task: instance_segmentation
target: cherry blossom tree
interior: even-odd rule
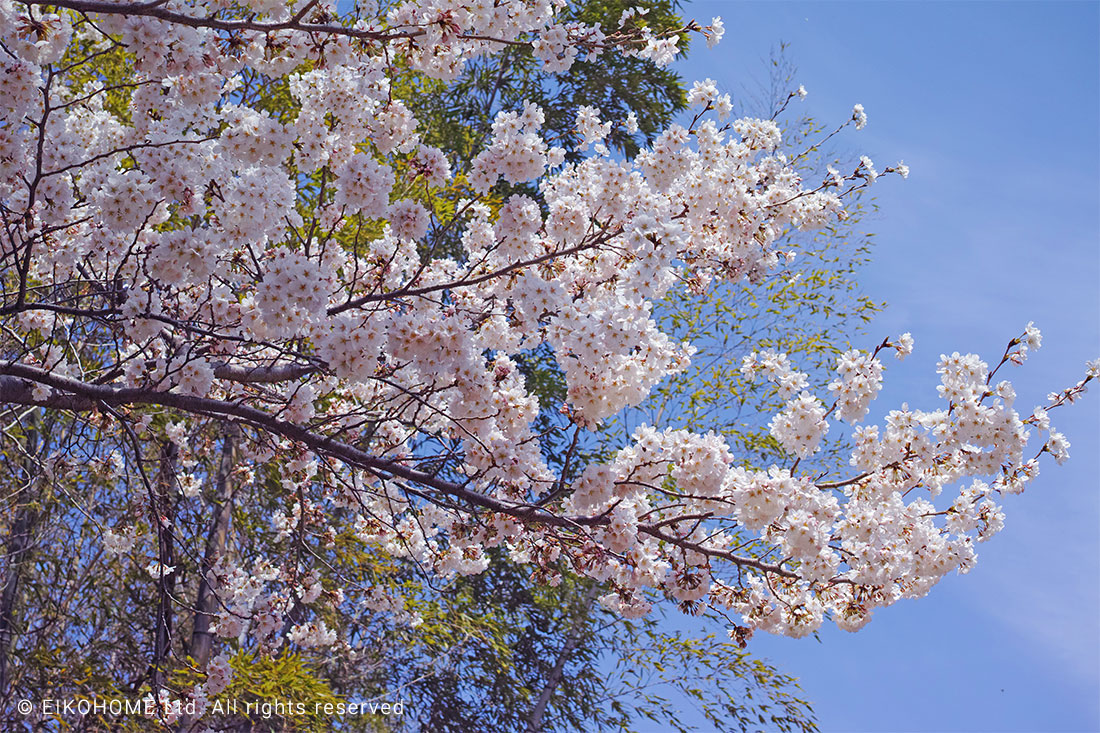
[[[602,584],[601,607],[632,619],[662,599],[727,615],[737,642],[757,630],[804,637],[828,618],[846,630],[860,629],[875,609],[927,593],[942,576],[974,565],[975,547],[1003,525],[999,496],[1023,491],[1044,452],[1064,461],[1069,444],[1050,424],[1048,410],[1076,400],[1100,368],[1090,362],[1085,379],[1029,413],[1015,410],[1012,385],[996,376],[1041,344],[1030,323],[991,367],[977,355],[945,355],[940,363],[942,410],[894,409],[880,426],[863,424],[882,382],[886,352],[902,358],[914,348],[907,333],[838,355],[834,378],[820,391],[788,355],[768,348],[748,355],[739,367],[746,379],[767,380],[784,403],[769,427],[784,456],[770,465],[749,465],[719,433],[639,424],[626,444],[601,460],[584,460],[594,431],[688,368],[695,349],[660,330],[652,305],[676,287],[703,300],[724,283],[759,282],[784,265],[786,233],[819,229],[846,216],[845,203],[881,175],[869,157],[811,182],[802,155],[786,155],[775,119],[731,118],[733,104],[708,80],[691,87],[691,124],[670,126],[630,158],[613,154],[607,141],[637,131],[636,114],[612,120],[591,104],[578,106],[569,134],[544,135],[545,113],[531,101],[498,113],[468,168],[458,171],[393,88],[409,71],[446,82],[480,59],[528,47],[547,73],[566,74],[575,63],[638,57],[667,66],[689,33],[720,41],[722,21],[654,29],[641,11],[627,9],[613,28],[559,18],[563,4],[549,0],[360,2],[343,13],[332,2],[0,1],[0,221],[3,227],[1,402],[74,416],[66,445],[35,460],[39,474],[89,486],[77,477],[93,473],[130,508],[100,534],[104,554],[141,560],[159,595],[148,681],[170,724],[180,719],[165,684],[183,533],[195,532],[169,495],[196,493],[203,474],[225,477],[215,486],[277,486],[285,502],[237,506],[289,553],[241,564],[216,546],[189,560],[202,569],[195,636],[197,682],[188,694],[202,704],[231,684],[232,666],[202,638],[246,639],[267,650],[364,643],[336,635],[332,615],[377,609],[408,615],[399,601],[372,585],[373,567],[327,588],[309,562],[337,543],[354,542],[440,578],[479,574],[499,551],[551,587],[566,573]],[[809,469],[834,420],[856,426],[849,470],[827,477]],[[533,354],[551,355],[566,384],[561,404],[543,405],[520,365]],[[823,139],[868,122],[862,106]],[[126,72],[122,81],[91,72],[107,62]],[[549,408],[563,418],[541,431],[536,418]],[[544,449],[554,441],[568,447],[553,461]],[[880,172],[906,176],[901,163]]]

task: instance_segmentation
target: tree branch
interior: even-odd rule
[[[509,516],[520,521],[562,528],[576,529],[609,525],[611,520],[608,511],[596,516],[564,517],[530,504],[509,502],[468,489],[464,486],[409,467],[397,462],[375,456],[345,443],[244,404],[142,388],[129,388],[90,384],[50,373],[37,367],[9,362],[0,364],[0,401],[62,409],[85,410],[95,409],[99,403],[110,406],[159,405],[198,415],[237,418],[255,427],[300,443],[315,452],[333,457],[350,466],[365,469],[380,478],[400,478],[463,501],[474,507]],[[798,578],[797,574],[780,566],[714,549],[662,532],[660,526],[648,523],[638,525],[639,532],[686,549],[725,559],[738,565],[789,578]],[[36,383],[57,390],[43,399],[35,399],[32,392]]]

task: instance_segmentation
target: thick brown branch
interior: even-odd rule
[[[47,2],[43,0],[26,0],[27,5],[47,6],[65,8],[84,14],[119,15],[130,17],[149,17],[172,23],[194,27],[202,27],[225,31],[250,31],[264,33],[279,31],[298,31],[328,35],[335,35],[382,42],[420,37],[425,31],[421,29],[405,31],[383,31],[359,29],[337,25],[306,23],[297,15],[286,21],[274,22],[261,22],[245,19],[232,20],[210,16],[192,16],[172,10],[159,2],[135,3],[126,4],[91,0],[64,0]]]
[[[314,452],[335,458],[350,466],[365,469],[379,477],[402,479],[465,502],[471,506],[512,517],[520,521],[572,529],[607,525],[611,522],[609,512],[597,516],[575,517],[560,516],[534,505],[509,502],[468,489],[464,486],[383,458],[372,455],[352,446],[249,406],[238,403],[140,388],[128,388],[89,384],[23,364],[3,363],[0,367],[0,401],[64,409],[94,409],[98,403],[113,406],[142,405],[160,405],[199,415],[236,418],[258,428],[302,444]],[[790,578],[799,577],[789,570],[754,559],[708,548],[663,532],[658,524],[640,523],[637,530],[656,539],[740,565]],[[31,393],[35,383],[48,386],[59,391],[36,401]],[[13,380],[21,386],[4,388]]]
[[[292,381],[319,371],[320,367],[316,365],[306,364],[288,363],[268,366],[261,366],[249,367],[238,365],[221,364],[214,368],[214,374],[217,378],[240,383],[274,383]]]

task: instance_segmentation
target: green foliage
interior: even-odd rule
[[[858,273],[869,260],[873,237],[857,230],[866,208],[859,201],[849,207],[850,218],[795,241],[790,238],[784,245],[798,253],[793,263],[753,285],[721,284],[713,287],[703,300],[682,287],[672,290],[654,312],[659,325],[676,341],[689,341],[699,349],[688,369],[660,384],[643,404],[609,425],[603,436],[609,445],[618,443],[639,423],[702,431],[713,429],[725,436],[746,466],[786,460],[777,442],[767,433],[767,418],[781,408],[783,401],[767,385],[755,385],[740,372],[741,358],[752,352],[770,348],[787,353],[798,368],[810,374],[810,389],[823,389],[837,358],[883,307],[859,292]],[[823,450],[811,460],[823,467],[836,464],[845,444],[842,434],[835,430]]]
[[[638,116],[639,130],[635,137],[618,128],[608,138],[609,146],[631,156],[637,152],[640,144],[651,140],[672,118],[686,107],[686,94],[679,76],[672,70],[660,68],[648,60],[607,53],[591,61],[578,60],[566,75],[547,75],[529,49],[510,45],[499,54],[472,60],[458,80],[449,84],[423,78],[407,79],[395,87],[395,94],[405,100],[421,120],[425,120],[426,141],[452,154],[458,167],[467,166],[479,150],[498,110],[520,110],[526,101],[541,106],[545,114],[544,134],[547,139],[561,141],[571,138],[577,106],[588,105],[599,107],[603,119],[623,120],[632,111]],[[650,9],[642,21],[657,33],[683,28],[679,0],[582,0],[568,6],[558,18],[565,22],[576,20],[600,25],[608,31],[615,29],[624,10],[636,6]],[[687,33],[680,35],[679,47],[687,51]]]
[[[315,733],[331,730],[332,715],[325,715],[326,706],[335,706],[343,701],[331,688],[303,654],[285,651],[276,656],[240,651],[230,658],[233,675],[230,685],[222,692],[209,700],[210,715],[222,725],[260,732]],[[203,681],[205,676],[196,672],[193,667],[178,670],[170,684],[177,689],[187,689]],[[282,704],[282,708],[270,704],[276,701]]]
[[[131,122],[129,102],[135,86],[130,80],[134,78],[132,59],[121,45],[106,45],[102,47],[87,38],[79,39],[73,41],[61,62],[62,66],[70,69],[68,76],[72,82],[75,99],[84,94],[90,94],[93,90],[104,89],[106,93],[96,97],[104,99],[103,107],[123,122]]]
[[[712,284],[702,299],[685,282],[674,288],[653,310],[659,326],[675,340],[691,342],[698,350],[689,369],[662,382],[644,403],[609,422],[602,434],[601,454],[613,449],[639,424],[703,431],[712,429],[724,436],[745,466],[792,463],[769,433],[767,422],[784,404],[769,385],[752,383],[740,372],[741,359],[756,350],[771,349],[787,353],[796,367],[810,376],[809,390],[821,390],[831,380],[836,357],[851,346],[884,305],[861,292],[859,274],[872,257],[874,235],[864,230],[864,222],[876,209],[865,197],[846,200],[846,218],[811,232],[788,232],[774,244],[775,252],[792,252],[794,259],[754,282]],[[786,56],[787,45],[781,44],[770,61],[768,79],[743,95],[739,114],[776,118],[788,109],[789,93],[796,85],[796,69]],[[813,174],[824,177],[827,164],[841,165],[844,154],[812,142],[828,136],[825,127],[815,119],[806,116],[780,119],[784,130],[783,152]],[[848,451],[845,433],[833,429],[819,452],[801,464],[825,469],[835,467]]]
[[[696,627],[682,637],[670,631],[670,619],[648,618],[631,622],[605,610],[594,600],[601,591],[589,581],[566,575],[557,587],[533,583],[527,569],[496,553],[489,571],[454,581],[444,593],[431,594],[416,606],[424,621],[411,634],[395,631],[384,648],[385,664],[371,683],[381,689],[400,690],[410,712],[407,729],[460,733],[473,730],[526,731],[536,703],[560,663],[560,677],[551,691],[540,731],[636,730],[647,720],[679,731],[692,730],[683,720],[686,706],[695,706],[715,731],[768,730],[815,731],[812,712],[794,680],[730,642],[708,636],[698,639]]]
[[[810,703],[803,699],[795,678],[783,674],[764,661],[756,658],[733,642],[716,638],[713,634],[700,636],[695,628],[683,636],[660,630],[662,625],[669,625],[669,620],[646,619],[637,623],[624,623],[617,638],[624,650],[617,660],[615,672],[621,677],[619,698],[609,698],[613,705],[636,707],[632,719],[645,719],[682,733],[694,729],[684,723],[682,712],[686,702],[692,702],[714,731],[767,730],[806,733],[817,730]]]

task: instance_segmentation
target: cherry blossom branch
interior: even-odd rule
[[[43,0],[24,0],[24,4],[31,6],[43,6],[64,8],[83,14],[120,15],[130,17],[148,17],[176,24],[199,28],[203,27],[225,31],[252,31],[262,33],[282,31],[295,31],[348,37],[366,40],[385,42],[395,40],[416,38],[427,33],[423,29],[408,31],[381,31],[360,29],[331,24],[302,22],[302,13],[297,14],[286,21],[262,22],[251,20],[228,20],[212,16],[191,16],[167,8],[158,0],[152,2],[124,4],[91,0],[66,0],[47,2]]]
[[[611,524],[608,513],[587,517],[564,517],[532,505],[518,505],[469,490],[463,486],[405,466],[395,461],[379,458],[354,447],[246,405],[208,398],[137,388],[125,388],[85,383],[31,366],[10,363],[0,364],[0,402],[42,406],[56,409],[95,410],[100,404],[115,407],[138,405],[158,405],[206,416],[235,417],[253,426],[298,442],[319,453],[331,455],[351,466],[367,469],[380,476],[392,476],[425,486],[483,509],[527,522],[556,527],[591,527]],[[758,560],[705,547],[660,531],[668,521],[653,523],[639,523],[638,530],[655,538],[683,548],[728,560],[736,564],[791,578],[799,577],[790,571]],[[34,395],[35,385],[44,385],[60,392],[43,397]]]

